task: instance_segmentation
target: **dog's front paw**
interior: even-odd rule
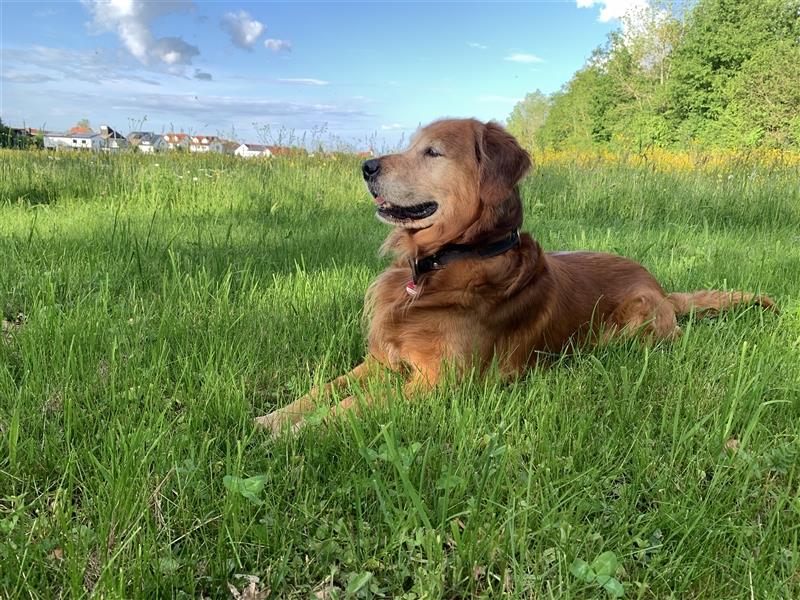
[[[286,431],[295,431],[299,421],[293,418],[293,415],[281,410],[278,410],[263,416],[255,418],[254,422],[256,426],[266,429],[269,434],[274,438]]]

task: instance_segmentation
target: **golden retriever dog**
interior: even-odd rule
[[[445,364],[451,364],[458,370],[483,369],[496,360],[503,375],[519,375],[544,355],[557,354],[584,345],[637,334],[652,340],[672,340],[682,333],[676,317],[692,312],[716,312],[747,302],[773,308],[772,299],[743,292],[701,291],[690,293],[667,293],[642,265],[623,257],[587,251],[546,253],[530,235],[518,233],[524,219],[518,184],[531,166],[531,159],[515,138],[494,122],[484,123],[473,119],[439,120],[419,131],[406,151],[365,161],[362,175],[375,201],[378,219],[394,227],[383,245],[385,250],[395,254],[396,260],[374,282],[367,292],[368,358],[349,372],[285,407],[255,421],[276,434],[287,427],[297,428],[325,395],[392,370],[407,375],[406,396],[435,387]],[[372,402],[373,398],[349,396],[332,409],[331,415]]]

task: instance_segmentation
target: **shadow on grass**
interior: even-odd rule
[[[60,192],[57,186],[37,185],[11,187],[8,191],[0,191],[0,204],[25,204],[30,206],[54,204],[60,197]]]
[[[112,210],[87,227],[51,231],[40,225],[32,234],[22,232],[0,239],[0,255],[10,258],[5,267],[9,298],[4,299],[24,306],[23,297],[34,295],[37,288],[53,290],[55,302],[67,306],[108,288],[111,298],[125,298],[134,286],[138,295],[157,295],[162,292],[166,281],[192,281],[219,282],[230,278],[231,290],[245,290],[238,284],[256,281],[261,288],[272,285],[274,276],[283,276],[301,272],[307,274],[346,270],[378,274],[390,260],[378,257],[378,248],[389,230],[360,208],[338,210],[322,207],[306,210],[299,216],[295,210],[270,214],[269,207],[252,206],[224,214],[200,214],[180,217],[157,213],[155,221],[140,213],[126,222],[116,222]]]

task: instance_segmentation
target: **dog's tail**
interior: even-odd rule
[[[702,290],[690,293],[671,293],[666,297],[673,306],[677,316],[687,315],[693,311],[701,315],[712,315],[726,310],[730,310],[741,305],[755,304],[777,313],[779,311],[774,301],[769,296],[737,291]]]

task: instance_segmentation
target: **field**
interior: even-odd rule
[[[4,320],[0,351],[0,597],[234,597],[229,586],[251,598],[498,598],[797,598],[800,587],[800,166],[742,160],[663,170],[649,161],[545,160],[523,183],[527,230],[549,249],[595,249],[623,254],[643,262],[669,290],[739,289],[769,293],[783,308],[779,316],[748,308],[716,319],[684,321],[684,337],[670,346],[623,343],[569,357],[511,384],[493,377],[449,383],[419,403],[390,402],[358,419],[306,428],[297,436],[271,440],[250,422],[359,362],[364,349],[361,309],[365,288],[388,261],[376,252],[388,229],[375,220],[355,159],[299,157],[247,162],[216,156],[102,156],[7,152],[0,154],[0,306]],[[396,398],[400,382],[391,382],[373,393]]]

